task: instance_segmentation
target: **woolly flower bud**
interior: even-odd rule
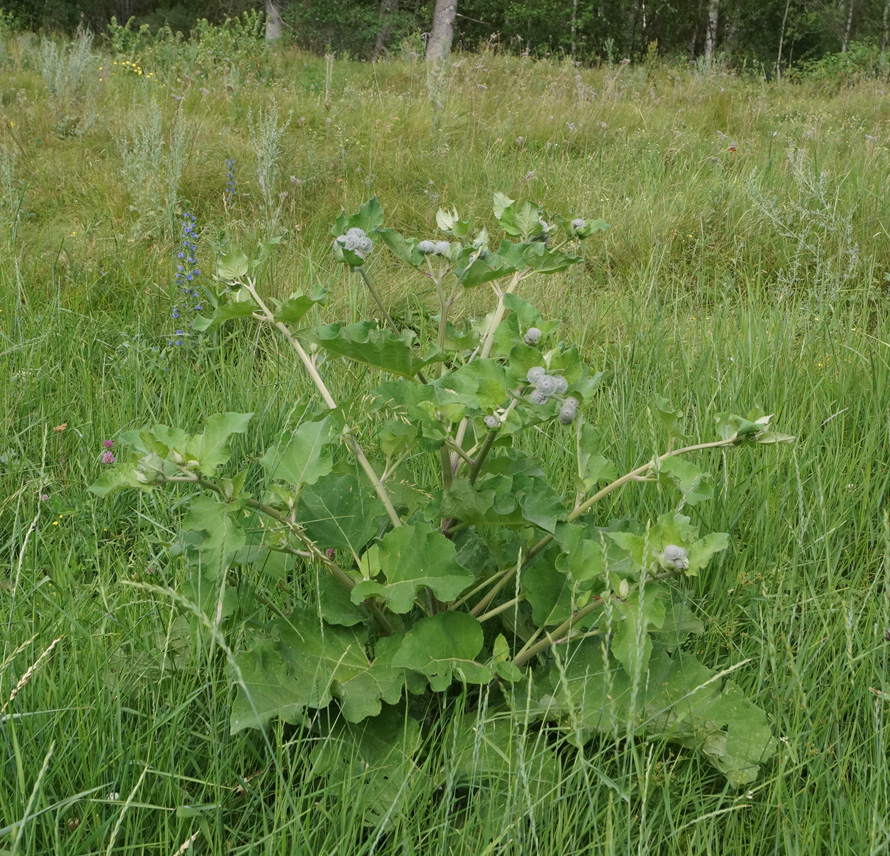
[[[574,398],[568,398],[564,402],[559,414],[559,420],[561,424],[568,425],[573,421],[577,413],[578,404],[578,400]]]
[[[529,399],[533,405],[542,405],[547,403],[551,396],[540,389],[535,389],[529,394]]]
[[[450,248],[450,243],[446,241],[440,241],[435,243],[435,253],[439,255],[446,255]]]
[[[572,219],[571,225],[573,229],[577,231],[582,229],[586,226],[586,221],[580,218]]]
[[[347,231],[346,236],[351,237],[358,239],[364,238],[366,234],[364,230],[358,227],[352,227]]]
[[[342,236],[342,241],[338,240],[343,244],[341,245],[346,249],[354,252],[360,249],[361,243],[365,238],[364,234],[360,236],[350,233],[354,230],[352,230],[344,236]]]
[[[536,327],[530,327],[526,332],[523,338],[525,343],[532,346],[537,344],[541,340],[542,333],[540,329]]]
[[[535,384],[540,391],[549,396],[562,394],[567,390],[568,384],[564,377],[557,375],[545,375]]]
[[[686,570],[689,566],[689,562],[687,552],[684,548],[673,544],[669,544],[664,548],[663,553],[665,563],[669,566],[679,570]]]
[[[427,255],[436,253],[437,249],[437,242],[429,240],[419,241],[416,248],[423,254]]]
[[[359,245],[357,251],[358,254],[363,257],[371,253],[374,246],[372,241],[368,236],[364,236],[359,239]]]
[[[496,415],[491,414],[484,416],[484,423],[488,428],[493,430],[499,427],[500,423],[499,419]]]
[[[528,370],[527,377],[528,382],[536,386],[539,384],[540,379],[546,376],[546,370],[540,366],[534,366]]]

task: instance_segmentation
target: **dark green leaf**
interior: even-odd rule
[[[492,677],[490,669],[475,659],[481,651],[483,644],[483,630],[478,621],[469,614],[460,612],[443,612],[432,617],[420,620],[406,635],[392,662],[393,666],[415,670],[426,676],[433,691],[444,691],[455,677],[462,682],[474,684],[488,683]]]
[[[351,722],[357,722],[381,712],[382,702],[395,703],[401,694],[404,680],[401,670],[390,665],[392,650],[386,651],[372,662],[365,653],[363,637],[353,630],[341,627],[322,626],[318,616],[299,607],[293,611],[289,620],[275,619],[270,636],[257,637],[252,647],[238,655],[239,691],[232,708],[231,729],[233,733],[249,727],[258,727],[279,716],[289,722],[300,722],[306,710],[326,707],[334,697],[339,700],[344,717]]]
[[[331,547],[349,549],[357,556],[376,532],[379,520],[386,512],[376,495],[363,487],[353,475],[330,474],[320,478],[316,484],[303,490],[300,495],[301,504],[297,516],[298,522],[305,527],[307,535],[323,549]]]
[[[473,573],[457,564],[455,545],[439,531],[425,522],[397,527],[387,533],[380,543],[369,548],[375,552],[372,567],[381,569],[385,582],[369,579],[358,583],[352,591],[352,601],[357,604],[372,596],[380,596],[392,611],[399,614],[409,612],[419,591],[429,588],[438,599],[445,602],[452,600],[474,581]]]
[[[334,354],[390,372],[411,378],[429,364],[441,360],[442,355],[436,352],[423,359],[413,346],[389,331],[380,329],[372,322],[358,322],[350,325],[336,323],[302,331],[301,336],[319,345]]]

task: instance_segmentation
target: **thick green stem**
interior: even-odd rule
[[[472,464],[469,477],[470,484],[474,486],[480,474],[485,460],[498,434],[498,429],[494,429],[489,431],[486,435],[473,463]]]
[[[518,667],[555,644],[563,640],[566,635],[577,622],[597,609],[602,608],[605,602],[605,598],[595,600],[572,615],[569,619],[559,626],[551,633],[547,633],[547,638],[522,649],[513,660],[513,665]]]
[[[274,325],[285,337],[297,354],[329,409],[336,409],[338,405],[325,384],[313,362],[300,343],[285,324],[274,320],[274,315],[257,293],[254,282],[248,278],[242,283],[264,314],[266,322]],[[393,505],[387,490],[365,454],[360,444],[347,425],[343,427],[342,433],[346,442],[363,471],[371,482],[378,497],[381,501],[394,527],[402,526],[402,522]]]

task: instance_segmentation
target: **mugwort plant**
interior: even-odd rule
[[[578,347],[560,339],[558,324],[519,296],[529,279],[565,271],[580,260],[583,242],[608,227],[602,220],[544,216],[540,206],[495,194],[493,213],[503,239],[447,210],[437,212],[440,239],[416,239],[385,227],[377,198],[338,218],[332,230],[334,257],[371,291],[383,321],[309,323],[327,293],[297,291],[282,301],[261,292],[248,257],[234,249],[218,261],[214,313],[193,322],[198,331],[243,318],[271,327],[282,336],[317,390],[317,406],[279,436],[260,459],[264,478],[248,482],[248,470],[229,474],[229,438],[247,431],[252,414],[222,413],[209,417],[200,434],[158,424],[120,437],[130,452],[91,487],[101,497],[126,487],[147,491],[166,484],[192,489],[177,549],[194,567],[188,598],[220,635],[233,626],[240,573],[271,574],[278,586],[292,587],[299,606],[240,625],[250,644],[233,659],[237,693],[231,715],[231,729],[260,728],[276,717],[336,738],[321,745],[353,741],[363,759],[399,742],[395,761],[363,769],[362,778],[385,805],[392,805],[391,782],[411,774],[421,728],[435,728],[435,716],[456,701],[481,713],[468,724],[464,750],[472,754],[483,726],[509,764],[523,726],[548,722],[578,746],[602,733],[611,737],[658,736],[699,751],[736,787],[752,782],[777,745],[765,716],[725,674],[710,669],[683,647],[687,636],[703,629],[683,597],[683,581],[705,573],[712,557],[729,546],[726,533],[703,533],[683,511],[712,497],[712,477],[692,460],[710,452],[782,443],[793,438],[771,431],[766,413],[716,414],[713,440],[686,441],[680,412],[659,396],[649,409],[662,446],[628,472],[618,473],[597,428],[583,418],[605,375],[586,366]],[[433,288],[438,305],[429,342],[395,323],[373,286],[370,267],[383,246]],[[607,521],[597,511],[602,499],[634,482],[656,482],[677,495],[677,504],[654,519]],[[377,427],[356,424],[328,381],[342,359],[365,366]],[[574,482],[567,497],[524,441],[533,430],[556,435],[573,453]],[[458,322],[453,308],[469,291],[489,288],[494,303],[483,317]],[[316,771],[333,774],[347,762],[340,751],[319,749]],[[268,558],[285,555],[297,564],[292,578]]]

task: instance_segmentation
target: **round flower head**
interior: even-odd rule
[[[545,394],[549,396],[562,394],[567,390],[568,384],[564,377],[557,375],[546,375],[539,378],[536,384],[537,388]]]
[[[447,254],[450,248],[450,243],[446,241],[440,241],[435,243],[435,253],[443,256]]]
[[[358,227],[352,227],[347,231],[346,236],[349,237],[351,236],[357,239],[365,238],[366,234],[364,230]]]
[[[363,236],[358,243],[357,254],[364,258],[366,256],[373,250],[373,242],[369,237]]]
[[[685,548],[676,545],[670,544],[664,548],[663,553],[665,563],[669,566],[679,570],[686,570],[689,566],[688,554]]]
[[[539,388],[532,391],[529,396],[531,403],[535,405],[542,405],[547,403],[551,396]]]
[[[546,376],[546,370],[540,366],[534,366],[528,370],[527,377],[528,382],[536,386],[542,378]]]
[[[436,253],[437,249],[437,242],[429,240],[419,241],[417,248],[423,255],[428,255]]]
[[[537,344],[541,340],[542,333],[540,329],[536,327],[530,327],[526,332],[523,338],[525,343],[532,346]]]
[[[580,218],[572,219],[571,225],[574,230],[578,231],[584,228],[586,224],[586,221]]]
[[[484,417],[484,423],[488,428],[493,430],[499,427],[500,421],[496,415],[490,414]]]
[[[568,425],[573,421],[577,413],[578,405],[578,399],[571,397],[565,400],[559,414],[559,420],[561,424]]]

